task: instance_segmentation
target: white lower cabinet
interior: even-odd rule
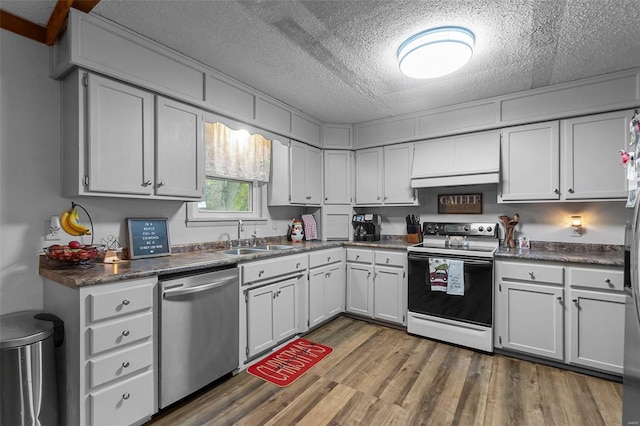
[[[500,317],[508,326],[501,330],[499,338],[502,347],[525,352],[532,354],[558,360],[564,359],[563,343],[564,337],[563,288],[555,286],[538,284],[501,282],[501,302],[498,306],[500,310]]]
[[[351,313],[402,325],[406,325],[407,295],[407,255],[406,251],[392,251],[384,250],[347,248],[347,278],[347,300],[346,311]]]
[[[46,280],[44,288],[44,310],[61,318],[65,324],[65,373],[60,379],[64,398],[64,406],[61,410],[61,424],[78,425],[122,425],[139,424],[149,419],[158,409],[157,379],[156,306],[157,277],[83,287],[75,289]]]
[[[342,248],[337,248],[315,252],[309,255],[309,313],[308,326],[312,328],[326,321],[343,312],[345,308],[345,272]]]
[[[243,297],[240,309],[240,329],[245,331],[241,332],[240,341],[241,359],[248,360],[272,348],[291,337],[306,330],[307,318],[307,285],[306,274],[308,266],[307,254],[298,254],[259,261],[249,262],[240,266]]]
[[[274,284],[256,288],[247,292],[248,350],[248,356],[250,357],[270,348],[279,342],[297,333],[297,278],[294,277]]]
[[[495,347],[538,356],[590,369],[621,375],[623,370],[625,296],[623,290],[623,268],[594,265],[560,264],[550,262],[530,262],[497,260],[495,268],[496,286],[495,313]]]

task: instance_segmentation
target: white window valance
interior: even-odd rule
[[[207,175],[223,178],[253,181],[268,182],[270,177],[271,141],[258,134],[251,134],[244,130],[234,130],[221,123],[205,123],[206,158],[205,170]]]

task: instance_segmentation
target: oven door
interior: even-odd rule
[[[410,252],[408,256],[409,269],[408,288],[408,310],[412,312],[485,326],[491,327],[493,318],[493,259],[455,256],[446,254],[438,255]],[[429,258],[435,258],[457,260],[463,261],[464,295],[454,295],[441,291],[433,291],[430,278]]]

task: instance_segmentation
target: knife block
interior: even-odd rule
[[[406,238],[408,243],[410,243],[414,244],[419,243],[422,241],[421,235],[420,233],[416,233],[414,234],[407,234],[407,236]]]

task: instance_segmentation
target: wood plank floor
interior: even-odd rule
[[[409,335],[405,332],[344,317],[340,317],[304,337],[310,340],[333,347],[333,352],[290,386],[283,388],[270,384],[243,371],[156,416],[148,425],[435,425],[621,425],[622,401],[622,384],[573,372],[498,355],[489,355]]]

